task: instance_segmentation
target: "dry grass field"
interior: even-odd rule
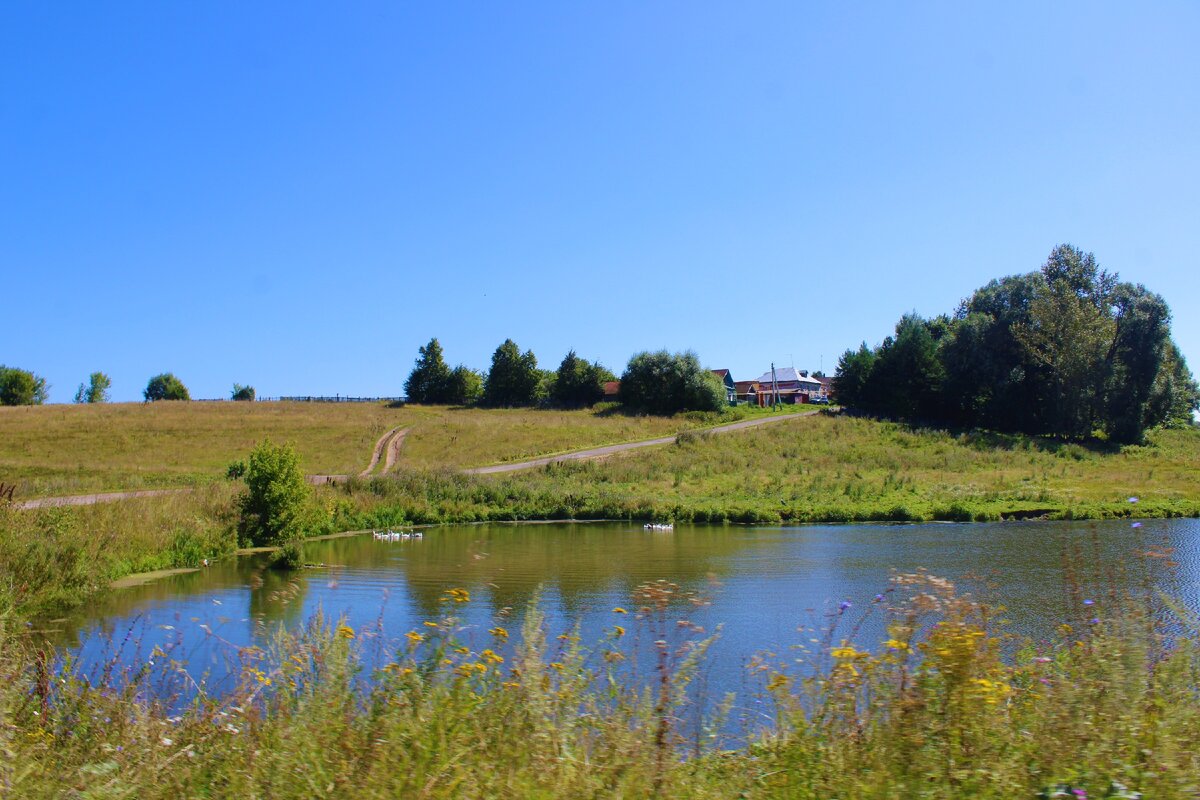
[[[369,403],[161,403],[148,404],[58,405],[0,408],[0,481],[18,486],[17,494],[23,498],[92,492],[198,485],[218,480],[231,462],[244,457],[256,442],[264,438],[294,443],[309,474],[355,474],[366,468],[376,441],[391,428],[408,428],[398,467],[466,467],[514,461],[584,448],[662,436],[703,424],[708,420],[686,417],[633,417],[609,412],[508,409],[485,410],[422,406],[395,408]]]

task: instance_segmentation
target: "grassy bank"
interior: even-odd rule
[[[403,521],[438,522],[510,519],[592,518],[676,519],[681,521],[758,523],[851,521],[988,520],[1037,517],[1078,519],[1135,516],[1195,516],[1200,514],[1200,430],[1154,431],[1147,446],[1107,449],[1029,437],[976,433],[956,434],[840,415],[829,415],[722,436],[685,433],[678,444],[596,462],[565,463],[498,478],[469,478],[443,471],[410,470],[386,479],[353,482],[344,488],[344,524],[381,525]]]
[[[176,486],[201,485],[221,479],[229,463],[242,457],[262,438],[294,442],[309,473],[356,474],[367,467],[376,440],[392,428],[408,428],[399,463],[409,468],[462,467],[502,463],[608,444],[646,439],[747,416],[766,414],[764,410],[742,408],[724,415],[681,415],[670,418],[625,415],[612,409],[565,411],[518,409],[462,409],[433,406],[394,408],[376,404],[270,403],[165,403],[0,407],[0,481],[17,485],[20,498]]]
[[[1077,613],[1051,642],[1014,647],[993,613],[935,577],[901,574],[878,600],[841,611],[785,663],[763,657],[747,665],[755,696],[712,699],[696,689],[705,665],[706,634],[676,623],[689,605],[670,584],[639,586],[602,641],[585,646],[572,633],[547,630],[534,612],[519,635],[498,618],[487,642],[465,645],[455,613],[470,599],[463,590],[448,591],[443,614],[395,642],[318,617],[305,630],[280,635],[269,649],[240,651],[241,681],[229,695],[200,695],[182,711],[148,698],[181,681],[173,654],[157,652],[127,675],[106,674],[93,683],[55,672],[44,652],[0,621],[0,780],[6,796],[155,797],[695,798],[959,798],[1116,797],[1193,798],[1200,784],[1200,705],[1195,700],[1200,664],[1194,626],[1184,637],[1164,638],[1162,609],[1127,597],[1077,598]],[[880,643],[844,640],[866,615],[886,615],[888,639]],[[757,709],[745,738],[723,738],[724,722],[749,706]],[[650,663],[636,664],[626,643],[639,638],[656,644]],[[363,678],[380,647],[386,655],[368,683]]]

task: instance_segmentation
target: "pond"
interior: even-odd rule
[[[324,565],[291,573],[269,571],[260,557],[232,559],[198,571],[115,592],[100,603],[55,624],[58,639],[74,651],[80,673],[94,673],[110,660],[125,666],[146,662],[157,645],[185,664],[188,675],[218,692],[236,680],[239,647],[269,645],[279,626],[300,627],[319,611],[360,631],[374,631],[378,653],[385,655],[410,631],[446,614],[446,591],[466,588],[472,601],[452,607],[464,626],[460,638],[477,648],[492,646],[487,630],[500,623],[515,633],[531,600],[538,597],[552,636],[579,624],[584,643],[600,641],[617,623],[629,628],[628,645],[636,649],[637,623],[613,608],[634,606],[632,594],[639,585],[665,579],[708,602],[672,611],[672,621],[684,617],[708,633],[721,631],[705,665],[705,681],[714,696],[748,689],[747,661],[765,650],[787,660],[835,623],[834,640],[856,627],[859,646],[876,647],[884,636],[874,597],[887,591],[891,574],[922,570],[954,581],[1000,609],[1014,632],[1036,639],[1047,636],[1073,613],[1070,587],[1082,584],[1082,593],[1097,600],[1088,612],[1103,615],[1105,591],[1145,589],[1148,552],[1167,552],[1176,565],[1164,588],[1194,610],[1200,605],[1200,520],[1147,520],[1137,526],[1129,521],[815,526],[791,527],[678,526],[671,532],[646,532],[639,523],[495,524],[430,528],[419,541],[378,541],[369,534],[309,543],[305,559]],[[1064,564],[1078,576],[1067,579]]]

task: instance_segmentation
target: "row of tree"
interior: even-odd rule
[[[1189,423],[1200,402],[1200,391],[1170,333],[1170,310],[1161,296],[1100,269],[1093,254],[1068,245],[1056,246],[1040,271],[994,280],[963,301],[955,313],[925,320],[915,313],[904,315],[891,335],[878,347],[849,350],[840,358],[836,383],[839,402],[891,417],[1083,439],[1099,434],[1117,442],[1140,442],[1149,427]]]
[[[574,350],[569,351],[555,371],[540,369],[533,351],[522,351],[513,340],[507,339],[493,354],[490,368],[485,375],[462,365],[451,368],[446,364],[440,342],[435,338],[420,349],[415,365],[403,387],[409,403],[476,405],[493,407],[548,406],[563,408],[590,407],[604,398],[605,383],[616,380],[616,376],[601,364],[579,357]],[[632,409],[657,414],[669,414],[684,410],[718,410],[724,406],[726,398],[722,381],[703,367],[694,353],[673,354],[662,352],[635,354],[621,378],[619,401]]]
[[[49,386],[44,378],[26,370],[0,365],[0,405],[41,405],[47,401]],[[190,400],[190,393],[181,380],[170,372],[152,376],[142,393],[146,402],[165,400]],[[74,397],[74,403],[107,403],[110,398],[111,379],[104,372],[95,372],[90,375],[87,383],[81,383]],[[230,398],[236,401],[253,401],[256,395],[254,387],[235,383]]]

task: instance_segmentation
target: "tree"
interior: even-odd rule
[[[931,328],[943,324],[938,321],[927,322],[915,313],[903,315],[895,330],[895,336],[887,339],[876,354],[872,369],[863,388],[865,402],[868,408],[886,415],[902,418],[933,417],[937,415],[939,393],[944,373],[938,357],[938,346]]]
[[[460,405],[473,405],[479,401],[483,392],[483,376],[478,372],[459,364],[450,373],[443,401],[449,404]]]
[[[254,401],[256,397],[256,391],[254,387],[235,383],[231,395],[231,400],[236,401]]]
[[[850,350],[845,351],[840,358],[835,375],[837,398],[839,403],[848,407],[864,407],[866,382],[874,366],[876,354],[864,341],[858,351]]]
[[[108,390],[111,386],[111,379],[104,372],[95,372],[90,375],[88,384],[80,384],[74,399],[75,403],[101,403],[108,402],[109,398]]]
[[[528,406],[534,404],[540,379],[536,358],[531,350],[521,353],[516,343],[508,338],[494,352],[490,369],[484,384],[482,403],[487,406],[498,407]]]
[[[555,405],[566,408],[590,407],[603,398],[604,386],[605,382],[615,380],[615,375],[598,363],[594,363],[578,357],[573,349],[564,358],[555,374],[553,382],[549,389],[549,399]]]
[[[151,378],[143,392],[145,400],[149,402],[164,400],[190,400],[190,395],[185,385],[172,373],[162,373]]]
[[[21,405],[40,405],[45,403],[48,398],[48,385],[45,379],[29,371],[0,365],[0,405],[10,406]]]
[[[687,410],[721,411],[727,403],[724,385],[720,378],[702,367],[696,354],[691,352],[672,354],[664,350],[652,353],[646,352],[634,354],[621,378],[619,397],[621,402],[631,408],[653,414],[668,415]]]
[[[426,404],[445,403],[450,402],[451,386],[450,388],[451,372],[444,359],[442,348],[437,338],[432,338],[426,346],[419,348],[419,355],[412,370],[404,384],[405,394],[409,402]]]
[[[268,438],[257,444],[248,457],[243,474],[247,490],[239,500],[238,535],[243,544],[254,546],[283,546],[285,561],[294,563],[300,559],[300,545],[309,528],[314,525],[315,515],[310,503],[312,490],[300,468],[298,456],[291,444],[274,445]]]

